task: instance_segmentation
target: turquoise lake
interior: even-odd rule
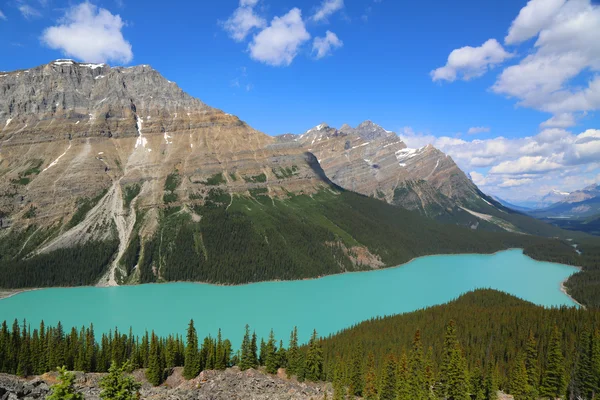
[[[219,286],[191,283],[178,283],[100,288],[91,287],[46,289],[26,292],[0,301],[0,320],[26,319],[35,328],[43,318],[45,323],[54,325],[60,320],[66,328],[93,323],[97,334],[116,328],[128,332],[130,325],[136,334],[142,334],[147,329],[162,335],[174,333],[184,334],[189,320],[193,318],[201,338],[209,334],[215,336],[219,328],[237,347],[241,341],[245,324],[250,324],[260,337],[266,337],[272,327],[277,337],[287,343],[290,331],[297,324],[301,341],[306,341],[314,328],[321,335],[328,335],[372,317],[402,313],[447,302],[470,290],[478,288],[491,288],[507,292],[534,303],[545,306],[576,305],[573,301],[560,290],[560,283],[578,270],[570,266],[535,261],[523,255],[522,250],[510,250],[490,255],[444,255],[423,257],[399,267],[375,271],[337,275],[313,280],[259,283],[240,286]]]

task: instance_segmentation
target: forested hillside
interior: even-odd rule
[[[346,393],[362,396],[367,399],[411,400],[416,399],[495,399],[498,390],[513,394],[516,400],[575,396],[590,400],[600,387],[600,311],[571,308],[543,308],[496,291],[480,290],[469,293],[450,303],[406,314],[368,321],[326,338],[319,338],[316,331],[307,345],[298,343],[296,332],[271,334],[268,338],[257,338],[248,326],[239,336],[243,337],[241,349],[233,349],[229,340],[221,337],[220,332],[203,339],[197,336],[193,321],[189,324],[186,337],[172,336],[161,338],[152,333],[139,337],[116,331],[96,336],[93,326],[66,330],[62,326],[30,328],[27,323],[15,321],[10,329],[6,321],[0,328],[0,371],[25,376],[43,373],[64,365],[71,370],[106,372],[113,363],[128,369],[143,368],[149,381],[155,385],[162,383],[175,366],[182,366],[185,379],[195,378],[202,370],[221,370],[236,364],[243,370],[259,367],[274,375],[280,367],[301,380],[332,381],[336,399],[343,399]]]

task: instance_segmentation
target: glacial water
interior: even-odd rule
[[[240,286],[216,286],[207,284],[177,283],[101,288],[92,287],[47,289],[26,292],[0,301],[0,320],[25,319],[35,328],[41,320],[53,325],[60,320],[66,328],[93,323],[97,334],[117,327],[124,332],[131,326],[137,335],[151,329],[160,335],[175,333],[184,334],[190,318],[194,319],[200,337],[216,334],[219,328],[238,347],[246,323],[260,335],[266,337],[270,329],[274,329],[277,337],[287,342],[291,330],[297,324],[301,341],[306,341],[313,329],[317,329],[320,335],[326,335],[373,317],[402,313],[447,302],[470,290],[478,288],[491,288],[507,292],[534,303],[545,306],[576,305],[560,288],[561,282],[578,270],[570,266],[535,261],[523,255],[522,250],[509,250],[492,255],[445,255],[422,257],[400,267],[376,271],[344,274],[303,281],[257,283]]]

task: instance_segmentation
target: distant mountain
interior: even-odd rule
[[[586,218],[600,213],[600,196],[592,197],[582,201],[576,202],[560,202],[552,205],[552,206],[541,209],[528,212],[529,214],[538,218],[578,218],[576,219]]]
[[[490,196],[501,204],[510,209],[522,212],[527,212],[532,210],[532,208],[517,205],[513,203],[507,201],[497,196]]]

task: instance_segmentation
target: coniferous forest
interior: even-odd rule
[[[217,332],[214,337],[198,338],[193,320],[188,324],[186,336],[159,337],[152,332],[139,337],[127,332],[95,333],[93,326],[66,329],[62,325],[31,327],[24,321],[0,326],[0,372],[29,376],[54,370],[61,365],[70,370],[97,372],[144,368],[148,381],[155,385],[161,384],[175,367],[180,366],[186,379],[195,378],[202,370],[222,370],[234,365],[241,369],[260,368],[272,374],[282,368],[300,380],[332,382],[336,399],[344,399],[348,395],[361,396],[366,399],[496,399],[498,390],[512,394],[515,399],[566,398],[593,399],[600,389],[600,311],[564,307],[546,309],[493,290],[481,290],[469,293],[450,303],[406,314],[367,321],[326,338],[320,338],[315,331],[307,344],[299,344],[296,330],[280,338],[273,332],[266,338],[258,338],[248,325],[241,334],[241,348],[233,349],[230,341]]]

